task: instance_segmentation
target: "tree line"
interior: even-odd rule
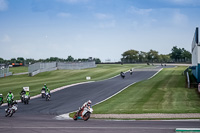
[[[149,52],[146,52],[134,50],[133,49],[125,51],[122,55],[121,62],[126,63],[161,63],[178,62],[176,63],[182,62],[186,63],[191,63],[191,53],[183,48],[177,48],[177,46],[175,46],[171,49],[171,53],[167,54],[159,54],[159,52],[151,49]]]
[[[98,58],[91,58],[93,57],[85,58],[80,58],[76,59],[71,56],[69,56],[65,59],[56,57],[52,57],[44,59],[40,59],[36,60],[32,58],[30,58],[24,59],[23,57],[13,58],[9,59],[11,60],[6,60],[0,57],[0,64],[12,65],[12,63],[23,63],[24,65],[28,64],[32,64],[38,62],[83,62],[90,61],[94,61],[97,63],[95,64],[101,63],[101,60]]]

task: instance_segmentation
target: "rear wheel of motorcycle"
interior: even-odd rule
[[[84,121],[87,121],[90,117],[90,113],[87,112],[83,117]]]
[[[78,114],[78,113],[74,113],[76,114],[73,116],[73,118],[76,122]]]

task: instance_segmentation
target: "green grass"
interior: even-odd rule
[[[18,67],[15,67],[9,68],[9,71],[15,73],[19,73],[28,72],[28,67],[22,66]]]
[[[108,100],[93,107],[94,113],[99,114],[117,114],[152,113],[200,113],[200,97],[196,89],[191,89],[185,88],[185,77],[181,74],[187,67],[177,67],[175,68],[166,68],[164,69],[152,79],[143,81],[135,84],[126,89],[117,95]]]
[[[12,91],[15,97],[15,100],[20,98],[19,97],[19,93],[22,89],[22,87],[29,86],[31,95],[32,96],[40,93],[41,87],[42,89],[43,84],[47,84],[48,88],[53,89],[63,86],[75,83],[84,82],[86,82],[86,76],[90,76],[92,81],[94,81],[106,79],[115,76],[121,72],[122,71],[126,71],[133,67],[135,68],[139,68],[150,67],[144,64],[139,65],[127,64],[122,65],[118,64],[101,64],[94,68],[79,70],[55,70],[57,71],[44,72],[34,76],[35,77],[30,77],[27,75],[16,75],[3,78],[0,78],[0,91],[3,95],[5,97],[10,90]],[[21,72],[21,66],[20,69],[16,71]],[[4,97],[4,102],[6,100]],[[23,69],[25,69],[26,68],[22,68]]]

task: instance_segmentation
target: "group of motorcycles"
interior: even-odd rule
[[[121,72],[120,75],[124,80],[125,77],[125,73],[123,72]],[[131,68],[129,72],[130,74],[131,75],[132,75],[133,71]]]
[[[12,100],[9,96],[7,99],[8,107],[9,108],[5,109],[6,115],[5,113],[6,118],[7,116],[12,117],[12,116],[17,110],[17,106],[18,108],[17,102]],[[26,94],[26,91],[29,91],[29,87],[27,88],[23,87],[23,90],[20,94],[20,98],[22,103],[27,104],[29,104],[30,96],[29,94]],[[42,88],[41,94],[43,99],[44,98],[47,100],[45,101],[49,101],[51,96],[50,95],[48,92],[46,92],[45,88]],[[0,94],[0,105],[4,104],[3,103],[3,96],[4,95]]]
[[[85,107],[81,112],[80,110],[76,112],[73,118],[75,120],[82,120],[86,121],[90,118],[90,114],[94,111],[93,110],[91,106],[87,107]],[[8,107],[9,108],[5,109],[6,114],[4,115],[7,117],[12,117],[13,115],[17,110],[18,106],[16,101],[13,101],[9,96],[7,99]],[[21,102],[25,104],[29,104],[30,96],[31,95],[26,95],[26,90],[23,91],[25,92],[21,92],[20,95]],[[42,88],[41,93],[41,97],[46,99],[46,101],[49,101],[51,96],[48,92],[47,93],[45,88]],[[0,105],[3,104],[3,97],[1,93],[0,96]]]

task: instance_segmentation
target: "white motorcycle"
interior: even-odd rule
[[[29,102],[30,97],[28,95],[24,95],[24,101],[23,99],[24,103],[24,104],[28,104]]]
[[[80,110],[77,112],[75,114],[73,118],[75,120],[81,119],[82,120],[87,121],[90,117],[90,115],[93,111],[92,107],[88,106],[90,107],[84,108],[84,109],[82,113],[82,114],[81,116],[81,111]]]
[[[46,97],[46,101],[49,101],[51,96],[50,95],[47,91],[45,95]]]
[[[42,98],[45,98],[45,88],[42,88],[41,93]]]
[[[5,109],[6,114],[5,117],[10,116],[8,117],[12,117],[12,116],[17,110],[17,108],[18,106],[16,102],[13,106],[7,109]]]

